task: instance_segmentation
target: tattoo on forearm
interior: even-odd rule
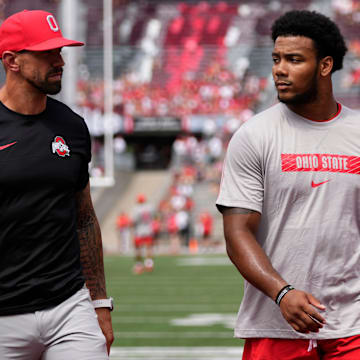
[[[255,213],[256,211],[248,209],[243,208],[229,207],[222,207],[221,211],[223,215],[240,214],[248,214]]]
[[[78,201],[78,208],[77,229],[80,247],[80,260],[82,265],[84,277],[85,277],[87,286],[93,299],[106,297],[106,291],[104,269],[102,244],[101,239],[100,228],[93,208],[91,202],[83,201]]]

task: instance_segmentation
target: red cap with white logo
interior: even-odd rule
[[[2,24],[0,28],[0,59],[2,56],[3,52],[7,50],[12,51],[30,50],[31,51],[43,51],[50,50],[67,46],[81,46],[85,43],[68,39],[63,37],[58,24],[53,14],[40,10],[33,10],[31,11],[25,10],[14,14],[6,19]]]

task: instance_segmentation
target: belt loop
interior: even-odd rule
[[[311,352],[313,348],[317,348],[317,340],[315,339],[310,339],[309,342],[309,344],[307,352]]]

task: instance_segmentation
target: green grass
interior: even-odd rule
[[[241,277],[225,255],[204,255],[202,256],[160,256],[155,259],[155,269],[153,273],[145,273],[137,276],[132,273],[133,259],[129,257],[109,256],[105,257],[105,265],[108,293],[115,298],[115,309],[112,315],[116,340],[113,346],[238,346],[242,344],[241,340],[233,338],[233,329],[222,319],[207,325],[200,325],[189,320],[189,316],[197,318],[223,316],[232,317],[236,315],[242,295],[243,285]],[[181,326],[174,324],[174,320],[189,322]],[[191,264],[194,261],[206,261],[201,265]]]

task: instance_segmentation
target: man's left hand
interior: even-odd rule
[[[106,339],[106,342],[108,354],[110,354],[110,348],[114,340],[114,335],[112,326],[112,322],[110,312],[111,311],[107,308],[96,308],[95,310],[97,314],[100,327]]]

